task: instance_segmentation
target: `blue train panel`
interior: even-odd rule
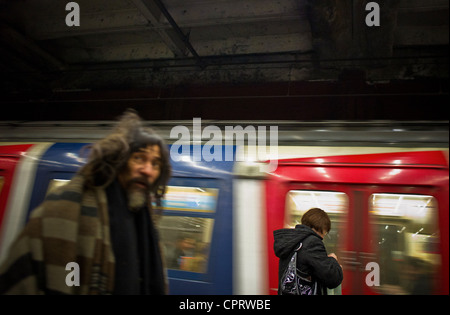
[[[194,161],[193,155],[196,147],[191,145],[191,149],[180,161],[172,163],[173,173],[163,205],[164,209],[163,221],[169,218],[183,218],[184,222],[178,225],[174,219],[172,226],[165,227],[161,222],[160,231],[166,254],[166,263],[169,259],[168,277],[169,276],[170,294],[232,294],[233,285],[232,280],[233,257],[232,242],[233,229],[232,225],[233,181],[233,170],[234,162],[226,161],[224,154],[222,161],[205,161],[202,156],[201,161]],[[174,266],[170,264],[170,245],[177,246],[170,240],[177,234],[184,234],[197,244],[190,244],[190,253],[178,260],[179,265]],[[166,233],[165,228],[172,229],[173,233]],[[232,147],[233,157],[236,149]],[[199,260],[204,263],[199,265]],[[206,221],[203,225],[201,220]]]

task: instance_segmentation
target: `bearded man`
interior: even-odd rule
[[[0,269],[0,293],[13,294],[167,294],[167,283],[157,231],[154,223],[155,215],[151,207],[152,197],[158,205],[165,192],[167,183],[171,174],[168,149],[163,140],[150,129],[144,128],[138,115],[130,110],[123,115],[114,131],[108,136],[89,147],[90,153],[88,161],[78,172],[69,183],[50,193],[44,202],[33,211],[26,226],[12,246],[7,259]],[[79,282],[67,281],[73,263],[78,266]]]

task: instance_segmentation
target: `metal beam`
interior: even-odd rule
[[[144,16],[155,28],[163,40],[170,48],[176,57],[188,56],[189,51],[196,60],[198,64],[202,64],[201,59],[194,48],[189,41],[189,39],[179,27],[163,3],[159,0],[132,0],[132,1]],[[166,29],[160,26],[160,22],[161,16],[164,16],[172,27],[171,29]]]

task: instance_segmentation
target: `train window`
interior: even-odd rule
[[[333,252],[337,253],[339,249],[340,233],[342,233],[347,215],[348,203],[348,198],[346,194],[341,192],[325,191],[292,190],[287,194],[286,203],[286,208],[285,227],[290,228],[294,228],[296,224],[301,224],[301,216],[307,211],[312,208],[320,208],[327,212],[332,223],[330,232],[324,237],[324,243],[329,253]]]
[[[373,194],[370,199],[371,224],[374,235],[372,245],[376,250],[380,268],[380,292],[388,294],[433,294],[433,286],[441,260],[439,247],[438,212],[436,198],[426,195],[390,194]]]
[[[212,214],[216,211],[216,205],[218,193],[218,189],[198,187],[191,187],[169,186],[167,192],[162,202],[163,215],[159,223],[160,238],[163,245],[166,264],[169,269],[179,270],[200,273],[206,273],[208,263],[210,246],[214,221]]]

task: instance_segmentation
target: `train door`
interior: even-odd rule
[[[167,192],[161,204],[162,215],[158,224],[166,264],[168,272],[170,294],[204,294],[232,294],[233,284],[232,280],[233,262],[232,240],[233,232],[232,194],[233,190],[233,161],[206,161],[202,158],[198,160],[193,157],[195,146],[188,146],[186,151],[179,160],[172,162],[173,172]]]
[[[290,187],[286,197],[284,227],[289,228],[294,228],[296,224],[301,224],[301,217],[307,211],[312,208],[320,208],[325,210],[329,216],[332,223],[332,228],[323,239],[323,241],[327,249],[328,253],[335,253],[339,258],[344,250],[345,238],[348,237],[346,228],[349,217],[349,190],[321,184],[311,185],[294,184]],[[330,290],[328,294],[335,294],[335,291]],[[338,292],[339,294],[343,288],[339,287]]]
[[[266,186],[266,198],[269,254],[269,293],[275,293],[278,285],[278,260],[273,254],[273,230],[281,228],[292,227],[299,223],[304,212],[313,207],[320,207],[329,213],[332,223],[332,231],[323,239],[328,252],[336,252],[343,267],[345,277],[342,286],[342,294],[431,294],[448,292],[448,227],[444,222],[448,222],[448,165],[441,152],[420,153],[383,154],[303,159],[280,161],[277,171],[269,177]]]
[[[267,216],[268,234],[269,249],[268,247],[269,259],[269,294],[276,294],[278,287],[278,258],[273,255],[273,231],[280,228],[294,228],[296,224],[301,224],[301,217],[308,210],[315,207],[323,209],[328,213],[332,222],[332,227],[329,233],[324,237],[324,243],[327,249],[328,253],[336,253],[339,258],[346,249],[347,239],[352,237],[348,233],[348,227],[351,216],[350,208],[351,206],[351,191],[343,187],[333,184],[290,182],[281,183],[278,177],[275,181],[272,177],[266,184]],[[347,292],[346,288],[339,287],[337,292],[330,290],[329,294],[340,293],[343,289]],[[347,278],[346,274],[343,278]]]

